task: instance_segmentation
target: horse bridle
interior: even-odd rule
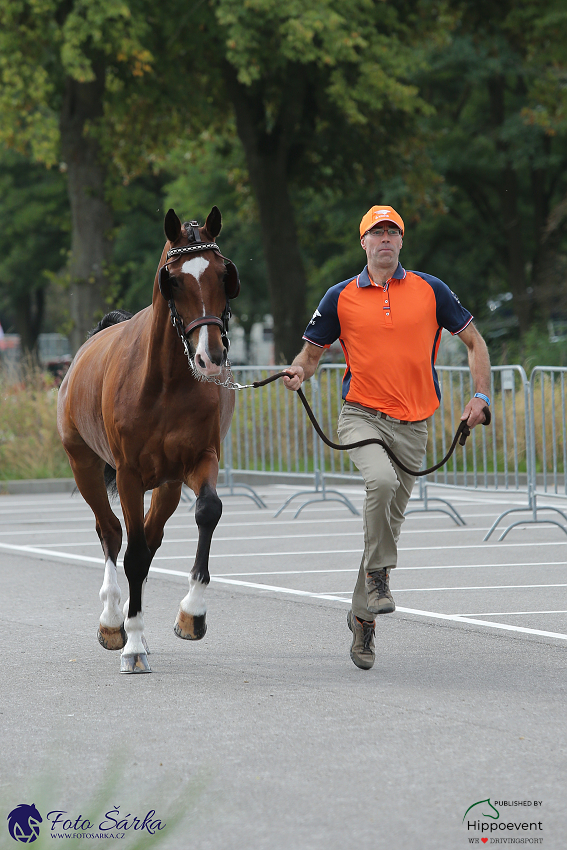
[[[193,242],[188,245],[170,249],[167,253],[165,262],[158,271],[158,279],[160,290],[168,302],[172,324],[176,330],[184,346],[186,356],[191,360],[188,341],[188,337],[196,328],[207,325],[218,326],[221,330],[221,336],[226,358],[230,345],[230,340],[228,336],[229,322],[232,315],[230,307],[230,299],[238,296],[240,286],[237,269],[233,262],[224,256],[215,242],[203,242],[200,235],[199,226],[197,221],[188,222],[192,232]],[[226,304],[221,316],[207,314],[192,321],[185,326],[177,309],[172,293],[166,294],[166,281],[169,277],[168,265],[180,256],[203,253],[208,250],[213,250],[226,263],[226,273],[230,281],[230,289],[225,282]]]

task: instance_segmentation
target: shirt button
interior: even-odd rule
[[[386,301],[383,303],[388,304],[388,300],[384,300]]]
[[[386,312],[386,316],[389,316],[391,314],[388,312]]]

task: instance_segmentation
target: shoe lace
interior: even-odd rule
[[[385,570],[369,573],[367,572],[368,582],[374,589],[376,589],[379,595],[385,595],[389,593],[389,577]]]
[[[361,622],[363,633],[363,651],[370,651],[371,647],[370,648],[371,641],[375,633],[375,623],[366,621],[358,621]]]

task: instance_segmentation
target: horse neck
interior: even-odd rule
[[[145,386],[160,393],[164,387],[182,382],[185,388],[194,383],[198,383],[193,376],[189,367],[182,342],[172,324],[169,306],[161,294],[156,278],[147,332],[148,336],[146,343]]]

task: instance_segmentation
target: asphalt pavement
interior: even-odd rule
[[[512,530],[503,541],[482,539],[500,512],[523,503],[521,494],[435,491],[456,506],[467,525],[460,527],[444,512],[411,513],[402,530],[399,565],[390,582],[398,610],[377,620],[377,662],[371,671],[361,671],[351,663],[346,615],[360,559],[363,522],[339,502],[313,501],[293,516],[310,495],[296,498],[277,519],[273,515],[294,488],[274,486],[256,488],[269,507],[262,510],[245,494],[223,495],[224,513],[212,543],[207,636],[197,644],[176,638],[173,625],[196,547],[196,526],[186,503],[171,517],[145,593],[145,619],[152,674],[121,676],[119,653],[104,651],[96,641],[103,567],[92,515],[80,496],[61,493],[0,496],[1,678],[0,848],[18,846],[9,833],[17,805],[34,805],[42,818],[34,848],[66,846],[68,838],[99,846],[241,850],[333,850],[353,846],[407,850],[507,843],[563,848],[567,837],[566,766],[567,534],[555,525],[527,525]],[[357,509],[362,506],[362,488],[343,489]],[[120,583],[126,599],[126,582],[120,569]]]

